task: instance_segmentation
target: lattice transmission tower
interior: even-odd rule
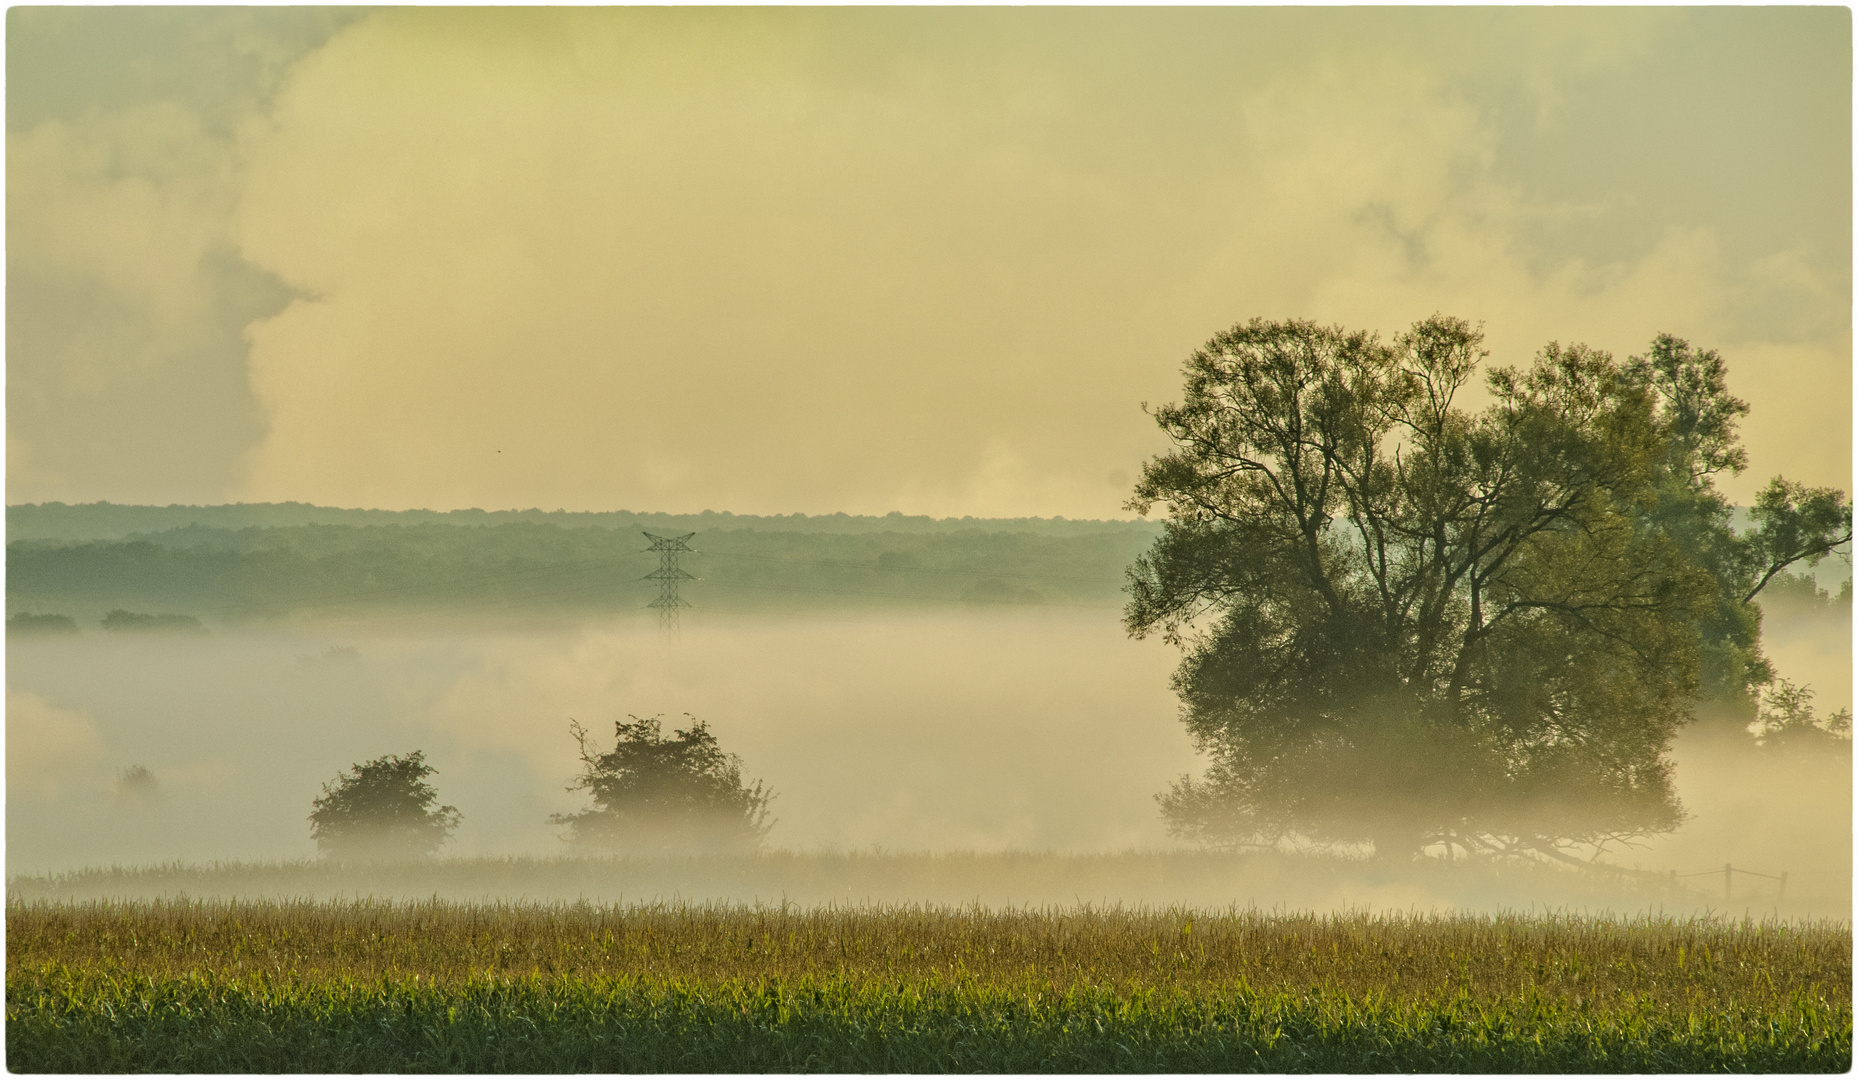
[[[679,626],[680,609],[693,606],[679,596],[680,581],[695,580],[695,576],[683,570],[679,564],[680,553],[692,553],[687,543],[696,533],[691,533],[676,537],[669,537],[643,532],[651,542],[649,550],[659,553],[660,560],[658,569],[644,576],[644,580],[656,580],[660,587],[659,597],[646,606],[659,610],[661,630],[676,631]]]

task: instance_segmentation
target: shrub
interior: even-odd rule
[[[578,814],[551,816],[551,823],[568,826],[567,842],[577,849],[632,853],[742,852],[757,849],[772,825],[766,809],[773,796],[761,783],[743,784],[740,758],[724,752],[704,723],[686,715],[692,725],[664,738],[658,717],[616,723],[616,747],[606,752],[590,746],[586,728],[570,720],[585,769],[568,790],[586,790],[592,795],[593,807]]]
[[[132,802],[151,802],[160,798],[161,792],[160,785],[152,772],[145,766],[137,764],[119,771],[113,787],[119,798]]]
[[[437,771],[425,763],[422,750],[401,756],[386,756],[355,766],[324,786],[324,794],[313,801],[312,834],[322,855],[346,859],[393,859],[431,856],[450,836],[462,816],[455,807],[437,805],[437,790],[425,779]]]

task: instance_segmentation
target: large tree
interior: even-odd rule
[[[1170,509],[1161,539],[1132,569],[1127,625],[1137,637],[1157,631],[1187,651],[1175,680],[1189,732],[1212,760],[1204,779],[1183,778],[1161,801],[1173,833],[1213,843],[1372,843],[1380,854],[1407,854],[1433,843],[1543,851],[1666,830],[1682,819],[1664,751],[1695,700],[1706,654],[1736,687],[1766,681],[1752,626],[1719,626],[1747,615],[1745,594],[1760,539],[1735,537],[1711,476],[1743,465],[1733,422],[1747,407],[1726,394],[1719,358],[1662,337],[1651,355],[1623,363],[1583,346],[1548,345],[1527,370],[1496,369],[1483,376],[1488,405],[1472,412],[1456,402],[1485,357],[1479,332],[1460,320],[1435,315],[1388,344],[1369,334],[1302,322],[1249,322],[1217,336],[1189,359],[1184,400],[1154,413],[1176,448],[1147,465],[1129,506],[1145,514],[1160,501]]]

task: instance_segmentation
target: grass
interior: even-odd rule
[[[1513,863],[1425,860],[1399,865],[1347,858],[1188,850],[1091,854],[1031,853],[766,853],[750,857],[704,856],[649,858],[458,858],[402,863],[344,865],[317,861],[97,868],[10,878],[6,893],[12,900],[73,902],[126,899],[346,899],[366,896],[480,902],[495,900],[622,903],[700,901],[857,905],[888,902],[1015,907],[1119,903],[1223,909],[1231,905],[1294,910],[1378,909],[1661,911],[1806,917],[1850,911],[1849,877],[1822,882],[1797,874],[1782,904],[1771,880],[1739,880],[1733,906],[1725,913],[1720,876],[1672,880],[1663,876]]]
[[[1851,940],[1845,923],[1766,923],[1642,918],[1309,916],[1128,909],[758,908],[716,906],[466,905],[431,903],[8,903],[6,1061],[13,1071],[442,1071],[867,1072],[1324,1071],[1827,1072],[1851,1067]]]

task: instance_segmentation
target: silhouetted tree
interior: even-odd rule
[[[1810,687],[1779,678],[1762,696],[1758,717],[1750,729],[1763,747],[1808,747],[1818,750],[1836,747],[1849,748],[1852,738],[1852,712],[1847,708],[1820,718],[1811,702],[1814,694]]]
[[[161,795],[160,785],[152,772],[145,766],[136,764],[119,771],[114,783],[114,789],[119,797],[127,801],[139,803],[147,803],[157,801]]]
[[[1132,567],[1127,626],[1136,637],[1157,631],[1187,651],[1174,681],[1191,735],[1213,761],[1204,779],[1185,778],[1160,799],[1172,833],[1215,844],[1371,842],[1379,853],[1399,856],[1442,841],[1475,850],[1531,850],[1562,858],[1565,842],[1598,843],[1670,829],[1682,819],[1664,751],[1694,702],[1713,621],[1740,618],[1759,583],[1748,568],[1815,558],[1851,532],[1842,499],[1776,483],[1750,537],[1735,537],[1710,477],[1744,464],[1732,423],[1747,407],[1725,394],[1720,358],[1661,337],[1651,355],[1624,364],[1587,347],[1549,344],[1527,370],[1497,369],[1484,377],[1490,404],[1474,413],[1454,404],[1484,358],[1479,330],[1437,315],[1386,345],[1370,334],[1300,322],[1249,322],[1217,336],[1187,361],[1185,400],[1154,412],[1176,448],[1146,465],[1129,507],[1169,506],[1162,538]],[[1723,681],[1746,688],[1770,677],[1754,648]],[[1759,614],[1742,638],[1717,634],[1753,646]]]
[[[585,769],[568,790],[586,790],[592,795],[593,807],[575,815],[553,815],[551,823],[567,826],[569,845],[581,850],[637,853],[654,852],[744,852],[758,847],[771,827],[767,807],[773,796],[758,780],[752,786],[743,783],[739,756],[724,753],[704,723],[686,714],[692,725],[664,738],[658,716],[615,723],[616,743],[612,751],[590,746],[587,730],[570,720]]]
[[[455,807],[437,805],[437,790],[425,779],[437,771],[425,763],[422,750],[405,755],[379,757],[339,774],[333,783],[324,785],[324,794],[313,801],[312,834],[322,855],[348,859],[418,858],[433,855],[447,840],[462,818]]]

